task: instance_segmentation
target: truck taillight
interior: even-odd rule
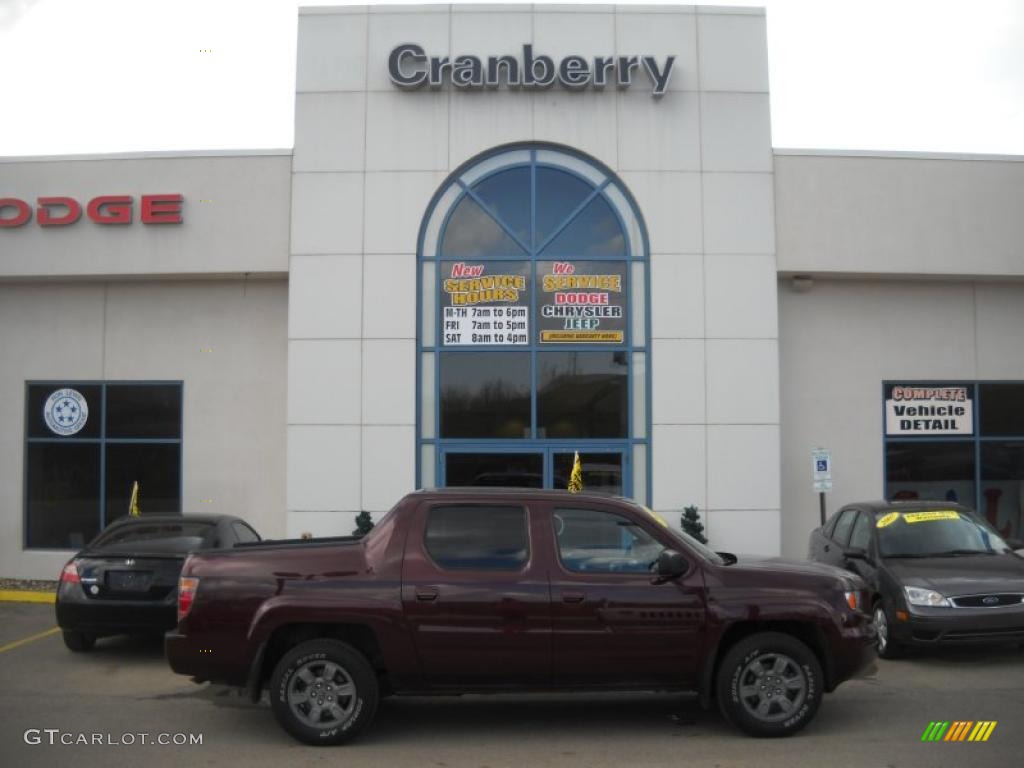
[[[73,584],[80,583],[81,579],[74,559],[65,565],[60,575],[60,582]]]
[[[859,611],[862,605],[861,598],[861,593],[858,591],[847,591],[845,594],[846,601],[851,610]]]
[[[180,577],[178,588],[178,600],[177,617],[179,622],[188,615],[192,607],[199,584],[199,579],[191,577]]]

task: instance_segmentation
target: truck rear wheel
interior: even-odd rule
[[[803,728],[815,715],[821,702],[823,677],[821,667],[814,653],[800,640],[784,633],[762,632],[742,639],[726,651],[719,670],[716,685],[717,698],[723,715],[729,722],[751,735],[762,737],[788,736]]]
[[[270,681],[272,711],[281,726],[298,741],[313,745],[337,745],[351,739],[372,721],[376,711],[379,695],[376,675],[364,656],[352,646],[336,640],[323,639],[305,642],[289,650],[276,665]]]

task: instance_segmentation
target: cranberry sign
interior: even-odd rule
[[[85,216],[98,225],[130,225],[133,221],[135,203],[132,195],[102,195],[90,199],[84,206]],[[60,227],[75,224],[83,215],[83,204],[74,198],[66,196],[37,197],[34,211],[36,224],[41,227]],[[139,219],[144,225],[177,224],[182,222],[183,194],[141,194],[139,204]],[[28,201],[12,197],[0,198],[0,228],[16,228],[28,224],[33,216],[33,208]]]

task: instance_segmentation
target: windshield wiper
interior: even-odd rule
[[[964,549],[954,549],[935,553],[931,556],[940,557],[967,555],[995,555],[995,551],[986,550]]]
[[[925,558],[934,556],[932,554],[910,553],[883,553],[882,556],[886,558]]]

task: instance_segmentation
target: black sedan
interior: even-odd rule
[[[56,603],[56,615],[66,646],[73,651],[90,650],[98,637],[129,633],[161,633],[177,625],[177,585],[184,562],[189,553],[200,549],[233,547],[237,543],[260,541],[260,536],[242,519],[224,515],[185,516],[169,514],[150,514],[142,516],[122,518],[111,524],[65,566],[61,574]]]
[[[811,532],[809,559],[848,569],[865,578],[872,591],[872,610],[878,633],[878,652],[884,658],[895,658],[908,646],[932,646],[940,644],[994,642],[1024,642],[1024,558],[1013,550],[1021,547],[1021,541],[1004,541],[988,523],[968,509],[950,502],[873,502],[852,504],[838,511],[825,525]]]

